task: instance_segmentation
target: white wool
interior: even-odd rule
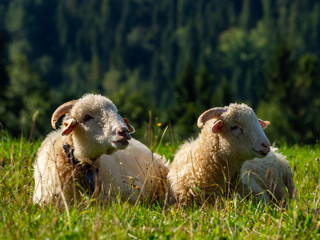
[[[126,124],[118,114],[116,106],[107,98],[100,95],[86,94],[75,103],[64,119],[62,123],[73,121],[78,123],[67,136],[60,136],[65,126],[62,124],[59,130],[51,132],[42,143],[38,150],[34,166],[34,176],[35,184],[33,202],[40,204],[46,204],[52,201],[56,201],[60,204],[62,198],[68,203],[80,196],[81,192],[77,185],[78,178],[74,178],[75,170],[73,165],[67,157],[62,144],[69,145],[74,151],[74,157],[82,164],[88,162],[95,165],[95,160],[103,154],[108,153],[110,154],[116,150],[126,147],[121,145],[115,145],[114,140],[120,139],[116,133],[118,128],[127,129]],[[86,115],[91,115],[90,121],[84,121]]]
[[[271,200],[277,200],[280,204],[288,198],[295,198],[297,192],[294,183],[291,169],[288,162],[285,157],[280,153],[278,153],[276,148],[272,148],[272,151],[264,158],[260,159],[256,158],[252,160],[245,162],[242,167],[240,173],[241,179],[240,192],[243,197],[253,194],[254,197],[258,199],[263,199],[264,202],[267,203]]]
[[[129,145],[126,149],[115,152],[111,155],[102,155],[98,160],[99,167],[104,189],[104,198],[108,197],[112,198],[120,193],[122,200],[129,200],[129,202],[134,203],[140,198],[150,197],[152,200],[160,197],[164,197],[164,188],[167,173],[168,171],[168,166],[165,160],[157,154],[153,154],[147,147],[140,142],[134,139],[130,139]]]

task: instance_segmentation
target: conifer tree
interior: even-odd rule
[[[187,137],[190,133],[194,133],[196,128],[196,124],[197,114],[195,106],[196,102],[196,96],[195,75],[191,61],[189,60],[186,64],[182,72],[174,86],[173,104],[169,111],[169,118],[173,124],[176,124],[175,131],[176,135],[180,138]],[[188,131],[185,130],[188,129]]]
[[[6,101],[4,105],[5,114],[6,121],[3,122],[5,128],[10,130],[11,133],[15,135],[22,134],[29,135],[35,120],[37,121],[37,127],[34,132],[35,135],[39,136],[50,129],[50,125],[48,124],[50,116],[50,111],[53,106],[48,104],[48,101],[54,105],[55,101],[52,97],[47,87],[46,83],[42,81],[32,67],[28,64],[26,56],[18,52],[14,52],[10,54],[11,65],[8,68],[8,72],[10,79],[10,81],[5,90],[5,96]],[[39,115],[37,119],[33,119],[33,116]]]

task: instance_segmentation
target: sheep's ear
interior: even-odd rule
[[[223,124],[222,120],[219,120],[217,121],[213,124],[212,129],[213,133],[218,133],[222,127],[223,125]]]
[[[72,131],[74,128],[78,123],[74,118],[70,118],[72,119],[68,119],[65,123],[64,121],[64,126],[61,133],[62,136],[69,135]]]
[[[125,118],[123,118],[123,119],[127,126],[129,130],[129,133],[134,133],[135,131],[134,127],[131,125],[130,125],[129,121]]]
[[[269,121],[264,121],[260,119],[258,119],[260,124],[263,129],[264,129],[271,124]]]

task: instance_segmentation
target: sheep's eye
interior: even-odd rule
[[[231,131],[236,135],[243,134],[243,129],[240,127],[236,125],[235,125],[231,127]]]
[[[233,126],[232,125],[231,130],[235,130],[238,129],[238,126]]]
[[[83,118],[83,122],[88,122],[90,120],[95,119],[93,117],[89,115],[85,115]]]

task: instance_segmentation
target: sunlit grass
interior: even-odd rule
[[[286,209],[281,209],[273,205],[264,206],[260,203],[254,203],[249,200],[244,200],[235,194],[229,200],[221,199],[214,205],[208,204],[197,206],[182,207],[170,206],[163,207],[163,204],[143,202],[136,205],[131,205],[118,199],[103,204],[98,201],[85,197],[76,204],[68,208],[69,217],[65,208],[58,209],[54,206],[40,207],[32,204],[33,187],[33,172],[32,165],[40,141],[30,143],[24,138],[13,139],[8,134],[1,132],[0,138],[0,239],[148,239],[152,238],[157,239],[258,239],[320,239],[320,216],[319,212],[320,190],[319,170],[320,146],[281,146],[280,151],[287,156],[294,173],[295,182],[298,189],[298,202],[291,201]],[[158,149],[160,154],[164,154],[168,159],[172,159],[173,154],[177,147],[163,142]]]

